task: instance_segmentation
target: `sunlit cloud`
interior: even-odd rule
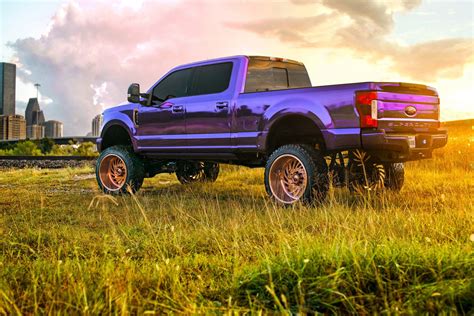
[[[307,64],[314,84],[346,82],[350,80],[410,80],[431,83],[465,77],[465,68],[473,63],[473,38],[442,38],[409,45],[393,39],[394,15],[398,12],[409,12],[418,6],[421,1],[338,1],[334,0],[252,1],[138,1],[81,1],[67,3],[58,10],[43,35],[38,38],[21,38],[9,44],[15,53],[19,79],[25,83],[41,82],[41,94],[53,100],[48,106],[48,114],[64,121],[66,135],[88,133],[91,119],[105,108],[125,101],[127,84],[138,81],[145,90],[173,66],[192,61],[236,54],[254,54],[279,56],[302,60]]]

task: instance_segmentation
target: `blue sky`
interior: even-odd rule
[[[437,1],[425,1],[417,8],[411,12],[395,14],[395,23],[394,36],[410,44],[414,44],[423,40],[433,40],[441,38],[460,37],[474,37],[474,1],[439,0]]]

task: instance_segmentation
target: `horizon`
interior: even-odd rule
[[[370,1],[359,3],[324,0],[295,0],[284,2],[251,1],[246,3],[227,0],[223,6],[207,0],[203,5],[194,1],[64,1],[60,0],[40,1],[29,0],[20,2],[0,1],[2,33],[2,61],[17,63],[16,112],[21,115],[30,97],[36,97],[35,83],[40,83],[40,105],[48,120],[58,120],[64,123],[64,136],[86,135],[90,130],[92,118],[105,109],[126,101],[126,90],[130,82],[138,82],[146,89],[172,67],[190,62],[229,55],[266,55],[293,59],[305,63],[313,86],[342,83],[368,81],[416,82],[434,87],[439,91],[441,102],[441,118],[443,122],[474,119],[474,106],[471,95],[474,85],[474,26],[473,19],[474,3],[469,1],[444,2],[440,1]],[[173,23],[167,23],[170,15]]]

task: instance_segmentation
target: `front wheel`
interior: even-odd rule
[[[285,145],[277,149],[270,155],[265,168],[265,187],[268,194],[279,203],[286,205],[294,204],[301,201],[305,203],[322,202],[326,197],[329,187],[328,167],[325,160],[321,154],[309,146],[305,145],[295,145]]]
[[[144,166],[142,161],[128,146],[113,146],[104,150],[100,155],[96,164],[96,177],[99,187],[104,193],[111,194],[117,194],[126,193],[128,188],[133,192],[137,192],[143,183],[144,177]]]

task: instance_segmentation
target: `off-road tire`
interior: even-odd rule
[[[328,167],[323,155],[308,145],[294,144],[282,146],[275,150],[269,157],[266,164],[264,177],[265,187],[269,196],[279,204],[290,205],[300,202],[307,204],[323,202],[326,198],[329,187]],[[288,157],[292,159],[297,158],[298,162],[302,164],[306,173],[306,186],[303,193],[298,199],[294,199],[289,201],[285,201],[274,194],[272,189],[276,191],[277,184],[271,184],[270,173],[275,172],[282,172],[277,170],[272,170],[273,164],[283,157]],[[271,178],[278,180],[278,176],[274,173]]]
[[[177,165],[176,174],[178,181],[182,184],[188,184],[200,182],[215,182],[218,177],[220,168],[218,163],[210,162],[182,162]]]
[[[348,173],[348,187],[351,193],[371,190],[376,191],[381,191],[385,183],[386,176],[385,175],[385,168],[381,164],[374,160],[370,156],[364,163],[364,167],[362,167],[362,163],[356,159],[354,153],[349,152]],[[363,173],[365,168],[365,174]]]
[[[396,192],[400,191],[404,183],[404,163],[388,163],[382,164],[370,158],[364,164],[367,176],[368,184],[371,190],[381,191],[385,189],[391,190]],[[354,156],[351,152],[349,155],[348,174],[348,184],[351,192],[355,192],[360,190],[360,188],[365,189],[366,183],[362,167],[360,166],[360,162],[354,160]]]
[[[139,157],[133,152],[131,147],[120,145],[110,147],[102,151],[96,163],[96,179],[101,190],[107,194],[118,194],[129,193],[128,189],[129,187],[133,193],[139,190],[143,183],[145,175],[145,171],[144,164],[141,158]],[[124,163],[126,167],[126,175],[125,180],[122,186],[112,189],[101,181],[105,177],[100,175],[100,168],[103,160],[111,156],[115,156],[121,159]]]
[[[385,188],[398,192],[402,189],[404,182],[404,174],[405,176],[404,168],[404,164],[402,163],[387,163],[389,164],[384,164],[385,172],[385,179],[384,184]]]

